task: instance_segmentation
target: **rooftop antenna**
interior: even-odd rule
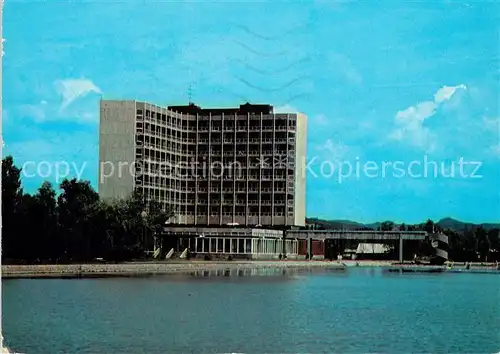
[[[193,104],[192,99],[192,85],[191,83],[188,89],[188,101],[189,105]]]
[[[188,71],[189,84],[188,93],[188,104],[191,105],[193,104],[192,99],[193,87],[192,74],[192,70],[191,66],[189,66]]]

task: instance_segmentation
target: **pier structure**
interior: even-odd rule
[[[177,253],[181,253],[188,249],[190,254],[203,255],[209,255],[215,257],[237,256],[249,259],[279,259],[280,255],[289,259],[324,259],[327,252],[326,241],[343,241],[357,243],[379,243],[397,245],[399,262],[403,261],[404,241],[423,241],[430,238],[426,231],[386,231],[364,230],[279,230],[255,228],[220,227],[193,227],[169,226],[164,228],[163,243],[164,254],[173,249]],[[438,249],[439,255],[447,257],[446,251]],[[437,247],[436,241],[432,241],[433,245]]]
[[[435,256],[440,258],[441,259],[443,263],[448,260],[448,242],[449,244],[448,236],[443,233],[434,233],[429,235],[431,242],[432,247],[435,249]]]
[[[327,240],[341,240],[348,241],[371,242],[380,242],[384,243],[389,242],[399,242],[399,261],[402,262],[403,260],[404,241],[422,241],[428,238],[427,232],[423,231],[388,231],[366,230],[290,230],[286,232],[286,238],[296,238],[302,240],[306,240],[307,248],[307,254],[313,258],[316,257],[318,258],[322,256],[315,253],[314,244],[320,242],[324,242]]]

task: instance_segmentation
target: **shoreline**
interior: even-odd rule
[[[145,277],[157,275],[184,274],[200,271],[249,270],[255,269],[259,270],[268,269],[315,269],[342,270],[353,267],[371,267],[382,268],[386,267],[427,269],[432,268],[447,268],[447,266],[425,266],[408,263],[403,265],[393,261],[354,261],[350,260],[342,261],[307,260],[299,261],[261,261],[192,261],[148,262],[138,262],[111,264],[91,264],[39,265],[2,265],[1,274],[1,279],[44,278],[96,278],[119,277]],[[471,264],[471,270],[491,269],[496,267],[493,265]],[[466,270],[464,265],[454,265],[451,270]]]
[[[142,262],[111,264],[79,264],[57,265],[2,265],[1,279],[29,278],[68,278],[131,277],[137,277],[172,274],[184,274],[199,271],[203,271],[237,269],[264,269],[268,268],[281,269],[304,269],[313,268],[336,269],[344,269],[343,265],[337,262],[313,261],[196,261],[182,261],[178,262]]]

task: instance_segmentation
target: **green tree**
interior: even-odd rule
[[[423,226],[423,230],[427,232],[428,233],[432,233],[436,232],[435,227],[435,225],[433,221],[429,219]]]
[[[379,229],[381,231],[392,231],[395,225],[394,222],[390,221],[385,221],[380,224]]]
[[[477,247],[476,252],[478,252],[481,260],[487,262],[489,257],[490,251],[491,247],[492,249],[492,244],[490,240],[488,232],[481,226],[475,230],[475,238],[477,241]]]
[[[36,237],[36,247],[39,251],[39,258],[52,259],[56,258],[60,252],[59,250],[57,216],[57,208],[56,193],[51,183],[46,181],[39,188],[33,199],[33,219],[37,221],[35,223],[39,228],[38,234]]]
[[[491,245],[491,249],[493,250],[493,254],[490,254],[491,258],[492,259],[488,259],[488,261],[499,261],[500,259],[500,229],[496,228],[488,230],[488,237],[490,241]]]
[[[92,254],[92,245],[93,243],[92,232],[97,225],[93,225],[93,220],[99,213],[99,196],[93,189],[88,181],[79,181],[75,179],[69,180],[65,179],[60,186],[62,192],[58,198],[59,230],[66,257],[76,260],[89,259]]]
[[[143,246],[143,249],[148,250],[152,250],[154,242],[157,237],[163,233],[163,230],[167,221],[174,216],[174,211],[170,208],[163,209],[159,202],[155,201],[150,201],[147,206],[146,218],[145,219],[146,224],[145,226],[147,231]],[[168,248],[176,246],[168,242],[168,244],[163,245]]]

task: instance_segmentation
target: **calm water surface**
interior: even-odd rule
[[[143,278],[4,280],[2,287],[2,327],[8,346],[26,353],[234,353],[364,353],[368,352],[391,353],[427,352],[438,353],[495,353],[500,351],[500,276],[493,274],[384,274],[381,269],[355,268],[343,273],[329,272],[275,276],[184,278],[165,276]]]

